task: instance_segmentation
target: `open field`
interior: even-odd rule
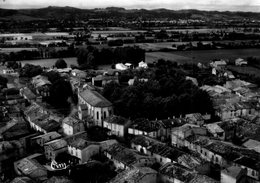
[[[196,63],[200,62],[203,63],[207,63],[214,59],[225,59],[234,60],[237,58],[257,57],[260,58],[260,49],[254,48],[256,49],[234,49],[212,50],[208,50],[188,51],[181,51],[161,52],[150,52],[146,53],[146,62],[150,63],[156,61],[161,58],[163,59],[181,63],[187,63],[192,62]]]
[[[25,60],[21,61],[23,67],[26,63],[30,64],[43,66],[41,67],[52,67],[58,59],[56,58],[53,59],[46,59],[30,60]],[[73,57],[69,58],[63,58],[66,62],[69,67],[72,63],[74,65],[78,65],[77,63],[77,59],[76,57]]]
[[[249,66],[243,67],[232,66],[228,66],[228,70],[229,69],[232,71],[239,72],[237,73],[243,74],[247,74],[254,75],[258,77],[260,77],[260,69],[258,68],[253,67]]]

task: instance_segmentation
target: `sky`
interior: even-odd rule
[[[84,9],[101,8],[109,7],[113,6],[118,7],[123,7],[127,9],[141,9],[139,8],[149,9],[164,8],[176,10],[181,9],[194,9],[207,10],[230,11],[249,11],[260,12],[260,0],[0,0],[0,8],[13,9],[34,8],[38,8],[50,6],[68,6],[80,8]]]

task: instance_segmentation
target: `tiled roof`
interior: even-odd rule
[[[238,178],[238,176],[240,173],[242,169],[241,167],[235,166],[232,166],[228,167],[221,171],[224,173],[234,178]]]
[[[83,149],[89,146],[90,145],[99,145],[99,143],[95,142],[88,141],[84,139],[80,138],[77,138],[77,139],[73,141],[73,142],[69,144],[71,147],[74,147],[78,149]]]
[[[116,143],[116,144],[111,145],[106,151],[115,159],[129,166],[133,164],[140,158],[145,158],[149,159],[150,157],[138,154],[139,153],[135,151],[127,148],[121,145]]]
[[[147,148],[147,150],[151,152],[159,155],[163,157],[166,157],[172,160],[177,160],[178,158],[179,157],[185,153],[176,148],[172,148],[167,145],[162,144],[158,143],[156,144],[154,144]]]
[[[112,103],[110,102],[102,96],[102,95],[95,91],[85,89],[83,92],[79,93],[79,94],[86,102],[92,106],[97,107],[107,107],[112,106]]]
[[[34,137],[31,139],[39,139],[40,138],[48,140],[51,136],[53,140],[54,139],[61,137],[62,136],[58,133],[53,131],[51,132],[49,132],[45,134]]]
[[[146,148],[154,144],[161,143],[161,142],[154,139],[150,138],[146,136],[138,135],[139,136],[135,136],[131,141],[131,143],[134,143],[136,145],[141,145],[142,147],[146,147]]]
[[[183,182],[187,182],[191,181],[194,177],[194,172],[193,172],[182,166],[178,164],[174,163],[168,163],[166,164],[160,168],[159,172],[163,175],[166,175],[170,177],[173,177]]]
[[[58,140],[54,140],[45,144],[46,146],[50,146],[53,150],[56,150],[61,149],[67,146],[67,142],[63,139],[56,139]]]
[[[10,182],[11,183],[35,183],[33,180],[27,177],[17,177]]]
[[[136,168],[131,168],[124,171],[120,173],[114,178],[109,182],[112,183],[126,183],[124,182],[131,183],[136,183],[140,181],[143,177],[149,174],[156,174],[158,173],[154,170],[148,167],[140,167]]]
[[[136,129],[142,131],[149,132],[147,133],[156,131],[160,129],[161,125],[158,121],[149,121],[148,119],[140,118],[132,122],[132,125],[131,123],[130,128]]]
[[[28,176],[32,178],[39,178],[43,176],[47,176],[47,169],[34,159],[25,158],[15,163],[17,167],[23,174]]]
[[[110,116],[110,117],[106,119],[106,122],[111,123],[122,125],[124,125],[129,121],[125,118],[120,116],[118,116],[112,115],[114,116]]]
[[[35,99],[36,97],[36,96],[29,88],[25,87],[21,89],[22,94],[26,97],[26,98],[32,100],[30,99]]]
[[[71,126],[73,126],[73,125],[78,123],[81,122],[80,120],[74,117],[70,116],[67,117],[63,119],[63,123],[65,123]]]

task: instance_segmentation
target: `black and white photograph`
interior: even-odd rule
[[[92,0],[0,0],[0,183],[260,183],[260,0]]]

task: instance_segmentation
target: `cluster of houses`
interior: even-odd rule
[[[1,91],[1,104],[0,112],[1,118],[0,135],[0,166],[1,182],[7,177],[14,174],[17,176],[11,182],[21,181],[26,182],[46,182],[57,172],[65,170],[61,175],[70,176],[66,170],[71,167],[84,164],[93,163],[93,157],[102,155],[112,163],[117,175],[109,181],[112,183],[138,182],[142,183],[151,182],[196,183],[200,182],[207,183],[227,183],[260,182],[260,140],[257,136],[260,123],[258,112],[259,103],[258,90],[255,85],[238,79],[228,80],[224,86],[202,86],[201,89],[207,91],[213,99],[216,115],[220,118],[219,122],[209,123],[212,115],[196,113],[188,114],[183,116],[166,119],[159,119],[151,120],[142,118],[136,119],[128,119],[114,114],[113,104],[100,94],[96,88],[100,89],[107,83],[112,81],[118,82],[118,73],[106,73],[88,78],[88,74],[82,71],[69,69],[65,70],[56,70],[61,74],[70,74],[69,78],[73,91],[78,95],[78,104],[68,116],[62,116],[57,113],[46,108],[42,99],[49,96],[50,81],[42,75],[32,78],[31,85],[32,89],[27,87],[15,88],[8,88]],[[106,132],[107,139],[100,141],[91,139],[87,131],[90,127],[95,127]],[[233,143],[234,136],[242,140],[240,145]],[[255,136],[249,132],[255,131]],[[238,126],[244,126],[243,130]]]

